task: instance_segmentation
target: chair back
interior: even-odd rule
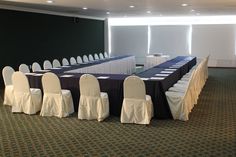
[[[44,93],[48,93],[59,94],[61,93],[61,86],[59,78],[54,73],[48,72],[49,73],[45,73],[42,78],[42,84]]]
[[[12,67],[8,66],[5,66],[2,71],[2,74],[5,86],[10,85],[12,85],[12,76],[15,71]]]
[[[69,61],[65,58],[62,59],[62,64],[63,66],[68,65],[69,65]]]
[[[52,65],[50,61],[49,60],[45,60],[43,64],[44,69],[51,69],[52,67]]]
[[[94,61],[94,59],[92,55],[90,53],[89,55],[89,61]]]
[[[96,77],[90,74],[85,74],[81,76],[80,79],[79,83],[80,87],[80,94],[85,96],[100,97],[100,88],[99,83]]]
[[[107,52],[104,52],[104,56],[105,58],[109,58],[109,56]]]
[[[100,59],[104,59],[104,57],[102,53],[99,53],[99,55]]]
[[[79,56],[77,56],[77,63],[80,63],[78,64],[83,63],[82,58]]]
[[[127,77],[124,81],[124,98],[143,99],[146,99],[146,91],[144,82],[139,77],[135,76],[131,76]]]
[[[19,67],[19,71],[23,72],[24,73],[30,73],[30,69],[29,69],[28,65],[24,64],[21,64]]]
[[[99,60],[99,58],[98,54],[95,53],[94,55],[94,59],[97,60]]]
[[[89,63],[89,60],[87,56],[88,55],[83,55],[83,62],[87,63],[88,61]]]
[[[12,81],[14,89],[14,92],[18,92],[29,93],[30,91],[29,83],[27,78],[23,72],[17,71],[19,72],[14,72],[12,76]]]
[[[61,65],[62,64],[58,61],[60,60],[54,59],[53,62],[53,68],[60,67]]]
[[[70,60],[70,64],[73,65],[77,64],[76,59],[73,57],[71,57]]]
[[[40,65],[38,64],[40,63],[34,62],[32,65],[32,70],[33,72],[42,70]]]

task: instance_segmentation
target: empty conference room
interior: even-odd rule
[[[73,157],[190,157],[231,157],[236,156],[236,2],[231,0],[60,0],[1,0],[0,5],[0,68],[2,73],[0,77],[0,157],[30,157],[35,156],[56,157],[60,156]]]

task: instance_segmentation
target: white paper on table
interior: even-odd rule
[[[100,76],[96,78],[100,79],[108,79],[110,77],[108,76]]]
[[[172,71],[161,71],[160,73],[170,74],[174,72]]]
[[[25,75],[35,75],[35,73],[25,73]]]
[[[64,74],[66,75],[62,75],[59,77],[64,77],[68,78],[69,77],[73,77],[75,75],[68,75]]]
[[[63,66],[60,67],[70,67],[72,66],[65,65]]]
[[[154,80],[162,80],[166,78],[162,77],[152,77],[149,79]]]
[[[43,70],[39,70],[39,72],[49,72],[51,70],[45,69]]]
[[[143,80],[149,80],[149,78],[140,78]]]
[[[60,68],[56,67],[54,68],[50,68],[56,70],[62,69]]]
[[[37,73],[39,74],[35,74],[34,76],[42,76],[44,74]]]
[[[168,74],[155,74],[155,76],[160,76],[165,77],[170,75]]]
[[[174,71],[178,70],[173,68],[171,69],[163,69],[166,71]]]

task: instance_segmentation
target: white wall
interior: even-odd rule
[[[111,54],[114,55],[132,54],[136,56],[138,64],[143,64],[145,61],[145,56],[152,53],[163,53],[169,55],[173,57],[181,55],[188,55],[190,54],[199,58],[203,58],[210,54],[209,66],[218,67],[236,67],[236,24],[201,24],[177,25],[172,24],[170,25],[158,25],[158,23],[154,25],[148,25],[143,24],[138,26],[131,25],[125,26],[125,24],[119,25],[114,25],[110,27],[111,37],[110,41],[111,45]]]

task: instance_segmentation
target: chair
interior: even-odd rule
[[[90,53],[89,55],[89,61],[94,61],[94,59],[92,55]]]
[[[32,64],[32,70],[33,72],[42,70],[41,65],[40,67],[39,63],[35,62]]]
[[[146,95],[146,91],[144,82],[139,77],[135,76],[128,76],[124,81],[124,98],[122,106],[121,115],[121,123],[128,123],[145,124],[149,124],[151,119],[153,116],[153,106],[151,98],[149,95]]]
[[[8,105],[12,106],[14,102],[13,84],[12,83],[12,76],[15,71],[12,67],[8,66],[5,66],[2,71],[2,74],[5,86],[4,95],[4,101],[3,103],[4,105]]]
[[[99,53],[99,55],[100,59],[104,59],[104,57],[102,53]]]
[[[20,72],[14,72],[12,76],[12,80],[14,89],[14,94],[15,100],[14,98],[14,103],[12,106],[12,112],[22,112],[28,114],[34,114],[41,110],[42,95],[41,90],[36,88],[31,88],[30,89],[28,80],[24,73]]]
[[[53,61],[53,68],[56,68],[61,66],[61,62],[60,64],[59,60],[55,59]]]
[[[61,86],[59,78],[53,73],[48,72],[50,73],[45,73],[42,78],[42,83],[44,95],[43,98],[43,103],[42,108],[40,114],[42,116],[55,116],[60,118],[70,116],[68,115],[74,112],[74,107],[72,97],[70,90],[67,90],[61,89]]]
[[[44,69],[46,70],[47,69],[51,69],[52,67],[52,65],[50,61],[49,60],[45,60],[43,64]]]
[[[104,52],[104,58],[109,58],[109,56],[107,52]]]
[[[79,82],[80,86],[80,98],[79,103],[78,118],[81,119],[85,119],[89,120],[96,119],[99,121],[103,121],[105,118],[109,116],[109,102],[107,93],[103,92],[100,92],[100,87],[97,78],[92,75],[88,74],[83,74],[85,75],[82,75]]]
[[[28,65],[24,64],[21,64],[19,67],[19,71],[23,72],[24,73],[30,73],[30,71]]]
[[[80,63],[78,64],[83,63],[82,58],[79,56],[77,56],[77,63]]]
[[[194,85],[195,79],[193,79],[196,73],[194,72],[192,72],[190,78],[190,79],[185,90],[183,91],[174,91],[170,90],[166,92],[165,93],[170,109],[173,119],[177,119],[179,120],[186,121],[190,118],[188,116],[192,109],[194,104],[193,95]]]
[[[94,59],[97,60],[99,60],[100,59],[98,55],[98,54],[95,53],[94,55]]]
[[[70,60],[70,64],[73,65],[77,64],[76,59],[73,57],[71,57]]]
[[[88,57],[86,56],[88,55],[83,55],[83,61],[84,63],[88,63],[89,61]]]
[[[62,61],[62,65],[65,66],[69,65],[69,61],[65,58],[63,58]]]

